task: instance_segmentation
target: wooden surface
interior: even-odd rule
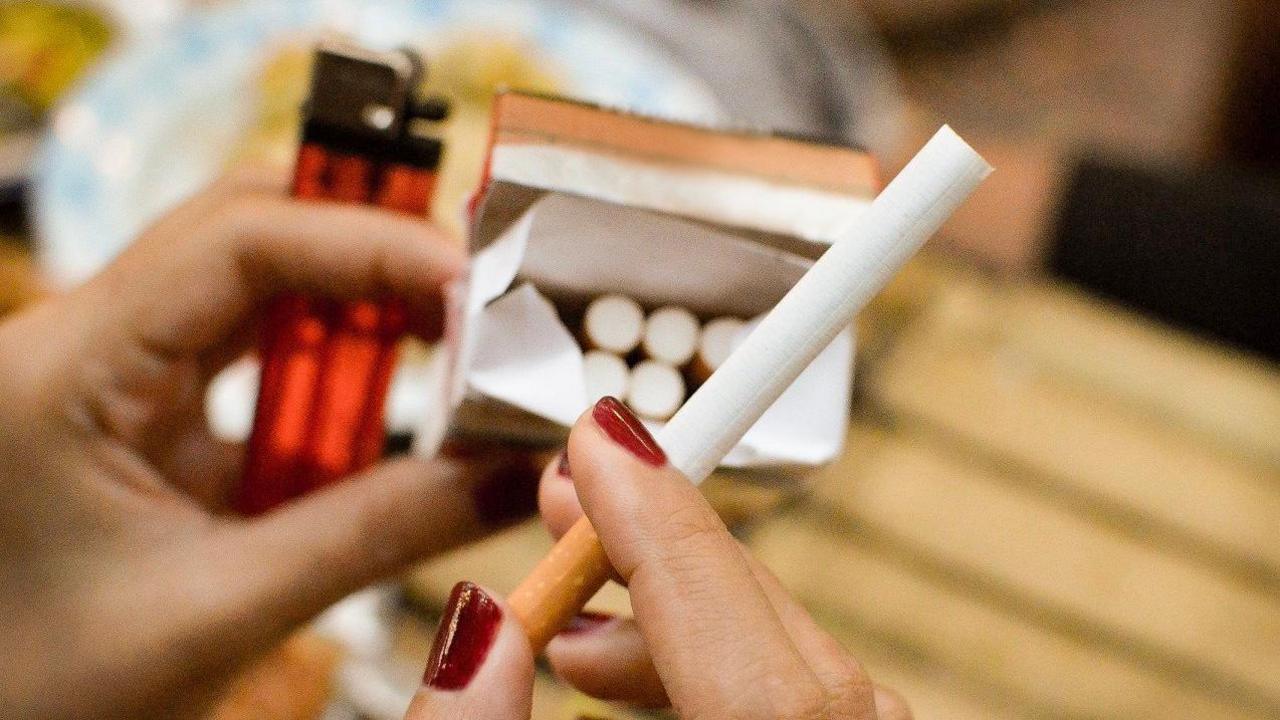
[[[715,491],[719,504],[739,522],[742,537],[841,641],[868,665],[874,677],[903,691],[920,718],[1083,718],[1087,717],[1262,718],[1280,717],[1280,372],[1267,364],[1182,335],[1060,286],[1040,283],[1005,284],[924,262],[915,264],[863,319],[870,333],[859,369],[860,394],[845,456],[790,492],[722,479]],[[441,605],[449,587],[462,576],[509,589],[549,545],[541,527],[531,524],[420,570],[409,583],[426,607]],[[539,703],[542,718],[571,718],[590,703],[560,688],[552,701]],[[627,613],[626,591],[610,584],[594,605]]]

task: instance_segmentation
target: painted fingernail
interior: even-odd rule
[[[604,396],[593,406],[592,415],[595,421],[612,440],[626,449],[642,461],[654,466],[663,466],[668,459],[649,432],[635,415],[619,400],[611,396]]]
[[[594,632],[612,623],[616,618],[613,614],[584,611],[573,617],[569,623],[560,634],[565,635],[580,635]]]
[[[513,460],[496,469],[473,486],[471,493],[476,512],[481,521],[492,526],[504,526],[532,516],[537,508],[537,495],[540,470],[531,460]]]
[[[482,664],[497,634],[503,614],[496,602],[477,585],[464,581],[454,587],[437,633],[423,679],[424,684],[436,689],[453,690],[465,688]]]
[[[570,463],[566,451],[562,451],[559,457],[557,469],[558,475],[566,479],[572,479]]]

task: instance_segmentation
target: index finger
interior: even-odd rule
[[[85,289],[87,293],[111,299],[100,306],[113,309],[146,349],[171,354],[197,353],[224,341],[269,298],[283,291],[312,292],[344,298],[393,296],[402,299],[419,319],[427,315],[426,326],[439,326],[444,285],[464,271],[466,259],[460,245],[423,219],[360,205],[294,200],[280,196],[249,193],[219,200],[203,213],[176,211],[155,225]]]
[[[798,652],[731,535],[700,493],[675,468],[671,467],[646,430],[620,402],[606,397],[578,422],[570,436],[568,451],[573,480],[583,505],[613,566],[628,583],[635,615],[671,701],[682,717],[802,717],[810,711],[820,712],[826,701],[823,687]]]

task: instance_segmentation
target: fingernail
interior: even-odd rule
[[[626,449],[642,461],[654,466],[663,466],[668,459],[649,432],[639,420],[622,402],[611,396],[604,396],[596,403],[592,411],[592,417],[612,440]]]
[[[581,635],[597,631],[616,620],[616,616],[611,614],[585,611],[574,616],[566,627],[561,631],[560,635]]]
[[[502,465],[474,485],[471,492],[476,513],[482,522],[492,526],[507,525],[532,516],[537,510],[537,497],[540,469],[530,460],[517,460]]]
[[[464,581],[454,586],[442,621],[437,633],[423,679],[424,684],[436,689],[455,690],[465,688],[482,664],[495,638],[502,619],[502,610],[491,597],[475,584]]]
[[[572,479],[570,463],[567,454],[567,450],[560,452],[557,470],[558,475],[566,479]]]

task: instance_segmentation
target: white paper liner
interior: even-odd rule
[[[464,324],[468,327],[459,362],[468,397],[496,400],[567,429],[588,406],[580,345],[561,320],[548,297],[571,296],[583,300],[609,291],[626,294],[649,306],[678,303],[708,317],[729,314],[751,319],[768,310],[811,265],[809,260],[723,232],[710,226],[637,209],[552,193],[535,202],[520,220],[474,256]],[[839,334],[766,413],[724,460],[725,467],[814,466],[830,461],[840,452],[846,431],[854,347],[851,329]],[[657,433],[663,423],[646,423]],[[422,441],[419,450],[431,451]]]

